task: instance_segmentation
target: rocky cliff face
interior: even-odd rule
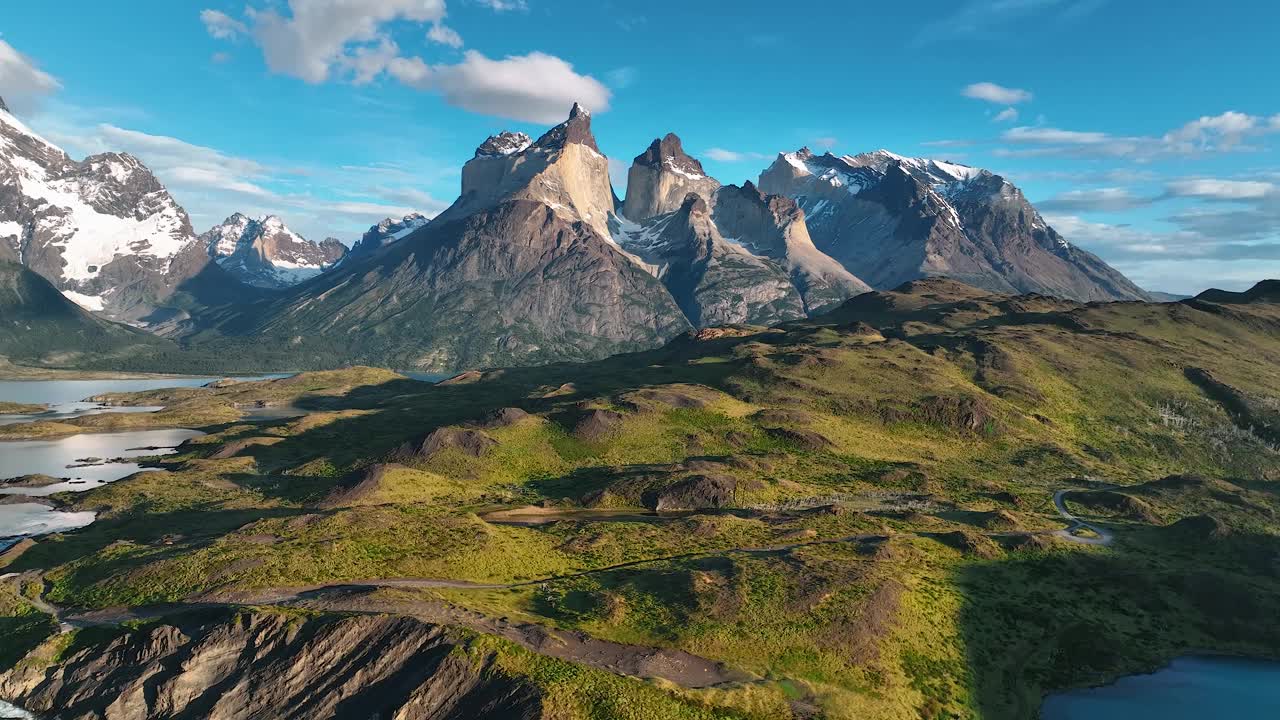
[[[341,262],[348,252],[346,247],[336,239],[330,238],[318,243],[307,240],[291,230],[277,216],[267,215],[253,220],[237,212],[201,235],[198,240],[207,247],[208,254],[223,268],[240,281],[256,287],[269,288],[288,287],[313,277]]]
[[[715,226],[705,198],[690,192],[676,211],[652,218],[643,224],[619,223],[615,235],[623,246],[649,266],[670,292],[690,322],[697,327],[737,323],[770,324],[805,316],[804,304],[786,269],[773,260],[755,255],[743,246],[726,240]]]
[[[988,171],[947,162],[899,156],[884,150],[853,156],[816,155],[804,148],[794,153],[783,153],[760,177],[760,189],[793,198],[805,212],[815,246],[876,288],[890,288],[909,280],[934,275],[952,277],[992,291],[1011,293],[1040,293],[1078,300],[1146,300],[1146,293],[1095,256],[1071,245],[1050,227],[1016,187]]]
[[[779,195],[765,195],[748,181],[741,187],[734,185],[720,187],[716,194],[713,220],[723,235],[737,239],[739,244],[755,255],[772,259],[787,269],[794,285],[803,299],[806,313],[818,312],[872,288],[844,268],[839,262],[817,249],[810,236],[804,214],[793,200]]]
[[[576,105],[568,119],[535,141],[511,132],[487,139],[463,170],[463,193],[451,207],[430,222],[371,253],[357,253],[335,269],[275,300],[256,305],[220,322],[220,333],[256,337],[289,347],[289,353],[394,366],[445,369],[481,365],[533,364],[568,359],[586,359],[655,346],[688,329],[690,324],[663,285],[617,245],[608,232],[613,200],[605,157],[597,152],[588,114]]]
[[[45,663],[24,664],[0,676],[0,695],[34,713],[69,720],[159,720],[163,718],[211,718],[230,720],[334,718],[338,719],[461,720],[479,717],[538,718],[542,716],[540,691],[530,682],[503,674],[491,665],[491,657],[460,652],[460,640],[445,629],[409,619],[378,616],[304,619],[271,613],[188,617],[131,630]]]
[[[690,328],[679,308],[659,282],[586,222],[569,220],[561,209],[527,199],[513,199],[447,223],[438,220],[371,257],[351,261],[272,302],[250,308],[221,329],[225,332],[287,342],[292,353],[406,367],[441,368],[545,363],[557,360],[593,358],[656,345]]]
[[[686,154],[676,134],[655,139],[645,152],[636,157],[630,170],[626,198],[614,235],[621,245],[653,270],[671,290],[694,325],[701,327],[722,322],[768,322],[798,317],[792,299],[800,298],[799,314],[822,310],[870,288],[837,262],[817,249],[809,237],[804,214],[793,201],[781,196],[766,196],[751,185],[722,187],[718,181],[706,175],[699,161]],[[687,211],[673,224],[670,217],[681,212],[690,197],[697,197],[710,213],[704,223],[701,211],[693,214],[694,227],[689,227]],[[776,283],[778,269],[783,269],[791,290],[783,292]],[[763,280],[764,286],[748,290],[747,283]]]
[[[105,153],[74,162],[65,152],[37,135],[11,114],[0,109],[0,258],[19,262],[40,274],[84,307],[121,319],[138,320],[148,315],[184,282],[203,269],[202,253],[185,212],[141,162],[125,153]]]
[[[632,222],[642,222],[653,217],[678,210],[689,193],[696,194],[713,203],[716,190],[721,186],[718,181],[706,175],[700,162],[685,153],[680,140],[675,134],[669,133],[662,138],[655,139],[645,152],[635,158],[629,171],[627,188],[622,215]]]
[[[447,223],[490,208],[509,200],[529,200],[549,206],[568,218],[588,224],[602,236],[607,236],[609,217],[614,213],[614,197],[609,179],[607,159],[600,152],[591,131],[591,118],[586,110],[575,103],[568,119],[531,143],[522,133],[506,133],[489,138],[463,167],[461,197],[432,222]]]

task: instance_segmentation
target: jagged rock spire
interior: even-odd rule
[[[671,169],[677,170],[692,175],[702,176],[706,174],[699,161],[684,152],[680,138],[673,133],[669,133],[663,137],[655,139],[646,150],[634,159],[634,163],[655,167],[659,167],[665,164]]]
[[[521,152],[530,146],[532,140],[525,133],[505,131],[497,135],[491,136],[476,149],[474,157],[493,157],[510,155]]]
[[[707,176],[700,162],[686,153],[678,136],[673,133],[654,139],[644,152],[635,157],[629,172],[626,196],[622,212],[631,221],[638,222],[679,209],[684,202],[688,193],[697,193],[710,203],[719,184],[715,179]]]
[[[580,144],[600,153],[591,129],[591,114],[579,104],[575,102],[566,121],[554,127],[538,139],[534,145],[549,150],[560,149],[571,143]]]

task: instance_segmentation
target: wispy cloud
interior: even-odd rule
[[[30,112],[38,107],[46,98],[60,89],[62,85],[52,75],[38,68],[32,60],[18,51],[0,38],[0,96],[14,113],[24,114]]]
[[[772,156],[763,153],[746,151],[735,151],[717,147],[706,149],[702,154],[709,159],[720,162],[733,163],[751,160],[756,161],[768,159]]]
[[[955,10],[923,25],[910,42],[911,47],[920,47],[937,43],[955,43],[958,38],[983,37],[1003,32],[1016,25],[1037,22],[1047,27],[1062,27],[1084,20],[1104,5],[1107,0],[970,0],[955,5]]]
[[[1184,197],[1228,201],[1242,201],[1259,200],[1280,194],[1280,186],[1269,182],[1196,178],[1175,181],[1167,184],[1167,193],[1174,197]]]
[[[1095,189],[1068,191],[1035,204],[1043,212],[1109,212],[1126,210],[1149,205],[1159,198],[1135,195],[1127,189],[1111,187]]]
[[[993,122],[999,123],[1016,121],[1019,117],[1019,113],[1017,109],[1013,107],[1008,107],[1001,111],[993,118]]]
[[[528,11],[528,5],[526,0],[472,0],[477,4],[499,13],[513,11]]]
[[[1001,105],[1015,105],[1033,100],[1033,94],[1027,90],[1002,86],[991,82],[980,82],[969,85],[962,89],[963,96]]]
[[[210,36],[224,40],[233,39],[249,33],[249,28],[244,22],[236,19],[221,11],[210,9],[206,9],[200,12],[200,18]]]
[[[1024,126],[1011,128],[1001,135],[1002,140],[1014,144],[1033,147],[1016,150],[1005,149],[997,150],[996,154],[1010,157],[1064,154],[1088,154],[1127,157],[1144,160],[1163,155],[1185,155],[1248,149],[1242,144],[1246,139],[1280,131],[1280,125],[1273,123],[1274,119],[1229,111],[1215,116],[1205,116],[1158,136],[1120,136],[1098,131],[1082,131],[1040,126]]]

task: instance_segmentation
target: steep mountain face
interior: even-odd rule
[[[356,254],[319,278],[218,322],[217,333],[258,338],[288,347],[290,353],[323,364],[357,361],[403,367],[450,369],[466,366],[532,364],[569,359],[584,359],[651,347],[689,329],[688,321],[662,284],[614,243],[607,230],[613,201],[605,157],[597,152],[587,113],[575,106],[568,120],[533,142],[513,133],[488,139],[463,170],[463,193],[450,209],[376,252]],[[210,332],[192,337],[192,342],[210,341]]]
[[[1050,227],[1016,187],[988,171],[952,163],[899,156],[884,150],[854,156],[816,155],[804,148],[794,153],[783,153],[760,177],[760,189],[793,198],[805,212],[814,245],[874,287],[887,288],[914,279],[941,274],[995,292],[1048,294],[1082,301],[1148,299],[1146,293],[1094,255],[1071,245]]]
[[[711,202],[721,183],[705,174],[700,162],[685,153],[680,139],[672,132],[661,138],[655,139],[645,152],[635,157],[629,171],[627,189],[622,214],[631,221],[640,222],[656,216],[676,211],[681,207],[689,193],[694,193]]]
[[[265,288],[279,288],[288,287],[313,277],[341,262],[349,250],[333,237],[318,243],[307,240],[291,230],[277,216],[271,215],[253,219],[237,212],[223,222],[200,235],[199,239],[207,249],[209,256],[234,277],[249,285]]]
[[[69,299],[46,279],[25,266],[12,262],[0,261],[0,356],[12,361],[42,364],[69,365],[81,358],[100,359],[139,351],[143,352],[172,347],[169,343],[146,332],[102,319],[91,314]]]
[[[742,246],[726,240],[715,226],[705,198],[691,191],[677,210],[649,219],[643,225],[619,221],[615,235],[623,246],[649,266],[670,292],[690,322],[696,327],[741,323],[768,325],[805,316],[804,304],[785,267],[770,259],[755,255]]]
[[[65,152],[37,135],[11,114],[0,109],[0,258],[18,262],[40,274],[83,306],[126,321],[144,318],[189,278],[201,272],[206,262],[187,215],[143,164],[128,154],[105,153],[74,162]]]
[[[815,246],[810,236],[804,213],[792,199],[778,195],[765,195],[748,181],[741,187],[734,185],[723,186],[716,192],[713,222],[725,236],[735,238],[740,245],[755,255],[772,259],[788,269],[792,282],[803,299],[806,312],[813,313],[870,290],[869,286]]]
[[[433,369],[537,363],[597,357],[656,345],[690,328],[682,313],[660,283],[586,223],[565,218],[560,210],[532,200],[514,199],[450,222],[435,221],[368,259],[346,263],[276,301],[250,308],[222,328],[225,333],[277,339],[300,358],[315,357],[318,363],[354,361]]]
[[[530,200],[552,207],[567,218],[585,223],[603,237],[607,237],[609,220],[614,211],[614,197],[608,174],[608,161],[600,152],[591,131],[591,118],[586,110],[575,103],[568,119],[550,130],[534,142],[521,133],[504,133],[490,138],[476,150],[474,157],[464,165],[462,173],[462,193],[456,202],[432,222],[444,224],[492,208],[500,203],[512,200]]]
[[[676,296],[694,324],[703,327],[734,316],[733,322],[759,322],[768,318],[790,319],[798,316],[789,298],[800,297],[799,316],[837,303],[871,288],[816,248],[809,236],[803,211],[789,198],[765,195],[748,183],[746,187],[724,186],[705,174],[700,162],[686,154],[677,135],[669,134],[654,140],[646,151],[635,158],[629,174],[626,198],[614,235],[620,244],[655,270]],[[730,312],[723,304],[728,295],[711,302],[720,309],[702,313],[682,284],[696,288],[701,281],[725,294],[736,293],[738,308]],[[699,227],[691,231],[684,222],[670,222],[691,197],[700,197],[711,215],[703,228],[700,213],[695,213]],[[778,268],[783,268],[791,286],[784,302],[774,282]],[[762,268],[769,268],[769,281],[757,291],[746,290],[746,283],[761,279]],[[696,280],[670,272],[674,269],[694,268]]]
[[[411,213],[398,220],[393,218],[386,218],[370,228],[351,248],[350,253],[352,258],[369,254],[381,248],[405,237],[428,223],[429,219],[418,213]]]

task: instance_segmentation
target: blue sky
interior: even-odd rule
[[[0,22],[0,93],[19,116],[74,155],[113,149],[131,151],[147,162],[191,213],[198,232],[233,212],[276,213],[309,237],[332,235],[349,242],[377,218],[410,210],[437,211],[457,196],[460,166],[487,135],[507,128],[536,134],[565,114],[575,98],[593,109],[597,138],[622,179],[628,162],[656,136],[674,130],[724,183],[754,179],[779,151],[806,145],[845,154],[881,148],[986,167],[1016,182],[1068,239],[1101,255],[1147,288],[1189,293],[1211,285],[1239,288],[1280,272],[1280,51],[1275,44],[1280,5],[1262,2],[1168,3],[1139,0],[1009,0],[834,3],[829,1],[581,2],[562,0],[131,0],[127,14],[112,2],[9,3]]]

